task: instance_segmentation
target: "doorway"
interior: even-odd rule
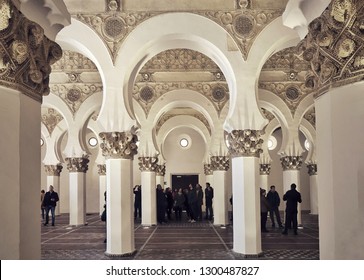
[[[198,183],[199,183],[199,175],[197,174],[188,174],[190,175],[184,174],[173,175],[172,173],[172,190],[181,188],[183,189],[188,188],[189,184],[193,184],[191,185],[194,186]]]

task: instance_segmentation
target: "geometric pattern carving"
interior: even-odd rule
[[[289,73],[295,72],[297,73],[310,70],[310,64],[300,56],[296,47],[289,47],[274,54],[266,61],[261,71],[281,71]]]
[[[48,177],[49,176],[60,176],[61,170],[62,172],[63,166],[60,164],[56,164],[58,165],[45,165],[44,168],[45,166],[45,171]]]
[[[261,132],[262,131],[256,130],[245,129],[247,130],[234,130],[230,133],[228,135],[229,148],[229,152],[232,157],[258,157],[262,151],[261,147],[264,140],[260,138]]]
[[[64,72],[68,73],[72,72],[76,72],[80,73],[85,72],[98,72],[97,68],[93,62],[85,56],[79,53],[65,50],[62,56],[57,62],[52,65],[52,72]]]
[[[229,167],[229,159],[231,159],[227,156],[211,156],[211,170],[214,171],[228,171]]]
[[[308,172],[308,173],[310,176],[317,175],[317,164],[309,163],[311,164],[307,164]]]
[[[65,160],[67,164],[67,168],[69,172],[81,172],[86,173],[88,169],[88,166],[89,160],[87,155],[81,157],[65,158]]]
[[[52,108],[42,107],[41,110],[41,116],[42,122],[46,127],[50,135],[52,135],[52,133],[55,128],[63,119],[63,117],[56,109]]]
[[[300,170],[303,160],[302,156],[284,156],[286,157],[281,157],[280,159],[283,170]]]
[[[140,171],[156,172],[158,169],[158,158],[156,157],[139,157],[139,167]]]
[[[267,110],[263,108],[261,108],[261,111],[264,117],[269,120],[269,122],[275,118],[275,117],[272,113]]]
[[[316,123],[315,112],[315,108],[314,106],[304,114],[304,119],[305,119],[312,124],[313,127],[315,127]]]
[[[310,63],[311,67],[311,74],[310,78],[313,82],[316,97],[324,93],[333,87],[339,87],[346,84],[362,80],[364,76],[364,23],[364,2],[352,0],[333,0],[328,7],[319,18],[315,19],[309,26],[309,32],[305,39],[298,46],[304,59]]]
[[[165,174],[166,168],[165,163],[161,165],[159,165],[157,166],[156,175],[159,176],[165,176]]]
[[[271,170],[271,164],[260,164],[260,175],[269,175]]]
[[[99,164],[97,165],[98,169],[98,173],[100,176],[105,175],[106,175],[106,164]]]
[[[28,20],[17,9],[10,0],[2,0],[0,8],[1,10],[0,36],[0,85],[15,89],[35,100],[41,103],[42,95],[49,95],[49,75],[51,71],[51,64],[62,57],[62,51],[58,44],[51,41],[45,36],[42,28],[37,24]]]
[[[136,143],[138,139],[136,134],[132,131],[125,131],[123,132],[103,132],[99,134],[102,141],[100,145],[101,150],[103,155],[107,158],[113,158],[118,159],[120,158],[133,160],[135,154],[137,154],[137,147]]]
[[[207,175],[213,175],[212,165],[210,164],[204,164],[204,174]]]

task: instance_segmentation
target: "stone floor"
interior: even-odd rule
[[[227,260],[241,259],[242,256],[232,252],[233,242],[233,229],[231,225],[224,227],[215,227],[210,221],[204,221],[191,224],[185,221],[179,222],[172,221],[166,224],[145,228],[140,225],[138,219],[134,224],[136,253],[127,259],[150,260],[173,259],[190,260],[197,259],[204,260],[208,259]],[[68,225],[69,217],[65,214],[56,217],[56,226],[42,226],[41,247],[41,257],[45,260],[89,260],[110,259],[104,254],[106,246],[104,242],[105,236],[105,223],[100,221],[99,215],[90,213],[86,216],[88,224],[84,226],[72,227]],[[270,228],[271,223],[268,218],[268,233],[262,233],[262,240],[263,256],[258,259],[281,260],[314,260],[319,259],[318,217],[304,212],[301,217],[303,226],[295,237],[291,232],[286,236],[281,234],[281,230],[277,228]]]

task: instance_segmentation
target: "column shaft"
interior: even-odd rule
[[[310,209],[311,209],[310,213],[316,215],[318,215],[318,176],[317,174],[315,175],[311,175],[310,178]]]
[[[84,225],[86,222],[86,191],[85,184],[86,174],[82,172],[69,172],[69,183],[70,191],[69,189],[70,205],[69,204],[70,212],[70,216],[69,221],[70,225]]]
[[[106,190],[106,184],[107,186],[106,179],[106,175],[99,175],[99,210],[100,216],[104,210],[105,200],[104,194]]]
[[[141,171],[142,197],[142,225],[144,226],[157,225],[156,198],[156,173],[149,171]]]
[[[228,207],[229,199],[227,196],[227,171],[215,170],[217,171],[213,171],[213,179],[214,185],[210,185],[214,188],[214,194],[213,205],[215,205],[214,210],[214,225],[226,225],[229,223],[228,214]]]

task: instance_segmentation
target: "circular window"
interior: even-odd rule
[[[92,138],[89,138],[88,142],[91,147],[95,147],[98,143],[98,140],[94,137],[90,137]]]
[[[185,138],[182,138],[180,141],[180,145],[184,148],[185,148],[189,145],[189,141]]]
[[[41,137],[40,142],[40,146],[43,146],[44,145],[44,141]]]
[[[274,150],[277,146],[277,141],[275,137],[271,135],[268,139],[267,142],[267,146],[268,150]]]
[[[308,152],[310,149],[310,142],[306,139],[304,143],[305,148]]]

